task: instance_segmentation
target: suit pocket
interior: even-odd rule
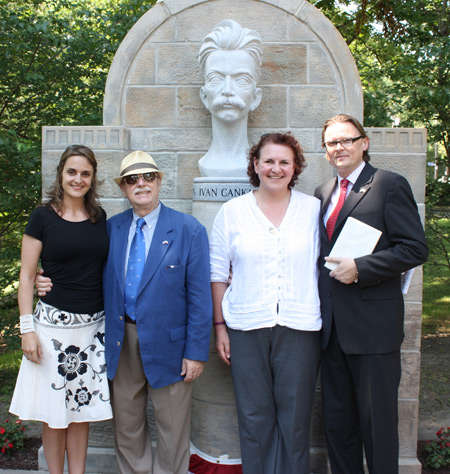
[[[361,300],[378,300],[395,299],[401,296],[401,292],[400,287],[398,288],[392,285],[388,286],[381,284],[377,284],[377,285],[361,288]]]
[[[170,330],[170,339],[171,341],[175,341],[186,338],[186,332],[187,330],[185,325],[184,327],[182,327]]]
[[[178,264],[167,264],[161,269],[161,273],[165,275],[170,275],[175,273],[179,273],[184,271],[184,265]]]

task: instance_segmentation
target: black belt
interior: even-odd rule
[[[132,324],[136,324],[136,321],[132,319],[126,314],[125,315],[125,322]]]

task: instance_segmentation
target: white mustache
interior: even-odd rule
[[[228,97],[230,98],[220,96],[214,100],[212,104],[212,109],[215,110],[223,108],[226,105],[230,105],[240,110],[241,110],[245,109],[246,105],[244,101],[237,97]]]
[[[146,186],[144,187],[138,188],[134,190],[133,195],[135,195],[142,192],[152,192],[152,189],[150,187]]]

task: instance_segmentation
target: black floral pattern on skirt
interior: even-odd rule
[[[95,344],[91,344],[82,350],[75,345],[71,345],[62,350],[62,343],[55,339],[52,339],[54,350],[59,352],[58,359],[59,364],[57,370],[59,375],[63,377],[63,384],[58,387],[53,382],[52,387],[53,390],[66,390],[66,407],[74,411],[80,411],[84,406],[88,406],[93,397],[99,397],[104,402],[103,395],[99,390],[90,391],[86,385],[84,380],[80,378],[78,383],[80,387],[74,393],[74,389],[70,383],[78,377],[83,375],[90,376],[94,381],[97,377],[99,382],[103,381],[102,374],[106,374],[106,364],[102,364],[97,367],[94,366],[95,359],[100,357],[104,352],[104,343],[99,342],[104,340],[104,333],[97,333],[96,337],[100,344],[101,349]]]

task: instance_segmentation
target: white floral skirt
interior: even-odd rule
[[[46,422],[51,428],[67,428],[70,423],[99,421],[112,418],[104,350],[105,320],[104,312],[89,314],[68,313],[39,301],[34,312],[35,330],[40,342],[43,355],[40,364],[36,364],[23,357],[10,408],[10,412],[17,415],[21,420],[34,420]]]

